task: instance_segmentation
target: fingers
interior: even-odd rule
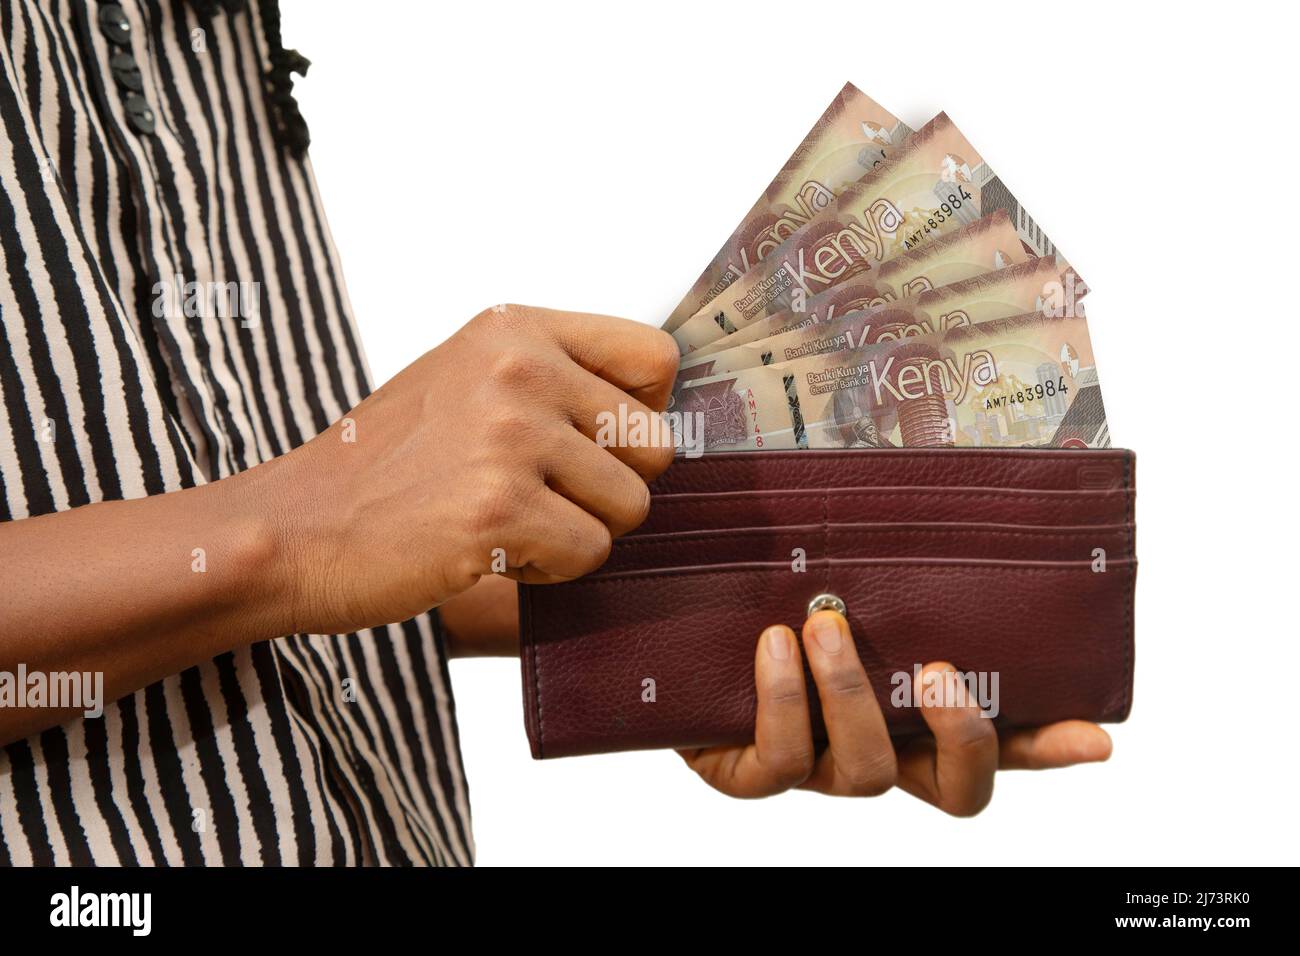
[[[640,525],[649,513],[650,495],[646,484],[638,474],[609,452],[599,447],[572,428],[558,427],[550,448],[546,474],[548,484],[553,490],[598,519],[608,528],[611,535],[617,537]]]
[[[524,542],[519,552],[506,554],[506,576],[524,583],[535,584],[559,583],[577,578],[598,568],[608,557],[613,542],[610,531],[602,521],[571,501],[548,488],[542,487],[530,501],[521,503],[515,510],[514,524],[508,539]]]
[[[715,788],[735,797],[766,797],[796,786],[833,795],[870,796],[885,792],[895,781],[908,792],[955,816],[973,816],[989,803],[998,766],[1009,769],[1047,768],[1107,759],[1111,749],[1109,736],[1097,725],[1075,720],[1008,734],[1001,749],[991,720],[984,717],[973,695],[950,663],[932,663],[923,668],[920,707],[932,737],[912,741],[896,756],[846,622],[839,614],[819,611],[804,624],[803,645],[821,700],[830,747],[816,759],[799,648],[792,632],[783,626],[770,627],[760,638],[755,665],[758,703],[754,744],[747,747],[715,747],[681,752],[687,763]]]
[[[803,630],[803,644],[821,702],[829,744],[803,787],[828,794],[848,796],[875,796],[892,788],[897,776],[896,758],[881,710],[859,657],[846,620],[834,611],[818,611],[806,621]]]
[[[649,480],[666,470],[675,452],[672,431],[660,414],[666,406],[676,374],[679,355],[669,334],[632,321],[604,316],[513,306],[481,315],[468,334],[491,337],[486,346],[495,352],[488,374],[494,388],[502,393],[505,401],[560,412],[582,433]]]
[[[648,481],[662,473],[672,462],[675,451],[672,429],[659,412],[590,372],[575,368],[572,380],[564,384],[563,406],[573,425],[581,434]]]
[[[1083,721],[1071,720],[1036,728],[1006,733],[1000,742],[1000,768],[1005,769],[1053,769],[1084,763],[1106,761],[1112,752],[1112,743],[1109,734],[1098,725]]]
[[[956,816],[973,816],[984,808],[992,797],[994,778],[998,765],[999,745],[993,721],[985,717],[963,681],[957,678],[954,666],[947,663],[932,663],[923,668],[920,699],[922,716],[933,735],[933,740],[914,741],[904,748],[899,758],[899,785],[908,792]]]
[[[747,747],[721,747],[681,753],[689,765],[715,788],[731,796],[742,798],[766,797],[786,791],[802,783],[813,769],[815,759],[807,692],[798,642],[792,629],[778,624],[763,631],[756,648],[755,671],[757,706],[754,744]]]
[[[756,780],[762,796],[784,791],[803,783],[813,769],[815,756],[807,692],[798,642],[792,630],[783,624],[766,629],[760,639],[755,664],[757,699],[755,744],[752,749]]]
[[[618,387],[657,411],[665,409],[680,360],[680,350],[669,333],[638,322],[609,316],[526,307],[509,307],[524,313],[521,322],[544,331],[581,367]]]

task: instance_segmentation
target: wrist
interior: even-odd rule
[[[240,593],[234,596],[247,631],[257,636],[253,639],[268,639],[309,630],[314,616],[304,582],[306,555],[297,504],[289,491],[292,486],[291,467],[285,455],[209,486],[217,493],[218,504],[230,537],[229,548],[242,569],[237,584]]]

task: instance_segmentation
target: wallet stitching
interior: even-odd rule
[[[822,553],[830,557],[829,505],[828,490],[823,488],[822,495],[823,517],[823,544]],[[821,593],[830,593],[831,566],[828,560],[826,568],[823,585]]]
[[[1135,639],[1135,610],[1136,566],[1131,564],[1128,569],[1129,580],[1128,595],[1125,612],[1126,616],[1127,631],[1125,643],[1125,691],[1121,712],[1127,713],[1131,708],[1134,673]],[[1127,559],[1132,562],[1136,561],[1135,545],[1133,539],[1133,529],[1135,525],[1135,495],[1131,494],[1129,500],[1128,549]],[[1124,469],[1126,487],[1132,490],[1132,456],[1125,456]]]
[[[880,460],[887,461],[892,457],[895,461],[908,458],[920,461],[928,459],[938,460],[940,454],[948,459],[961,458],[992,460],[1012,460],[1023,464],[1029,462],[1028,450],[1000,451],[980,449],[937,449],[924,452],[884,451]],[[1051,466],[1035,470],[1036,475],[1044,471],[1054,475],[1056,465],[1084,454],[1093,459],[1121,460],[1126,474],[1130,471],[1134,456],[1130,450],[1092,450],[1085,454],[1077,450],[1060,450],[1034,449],[1031,457],[1036,461],[1028,466],[1033,469],[1040,462],[1051,461]],[[842,458],[846,450],[840,449],[821,450],[791,450],[762,453],[770,460],[788,459],[792,461],[831,460]],[[740,462],[752,457],[752,452],[715,453],[712,465],[713,471],[723,471],[726,463],[731,461]],[[664,486],[671,486],[674,480],[670,473],[661,481]],[[669,494],[688,494],[693,492],[665,492]]]
[[[990,559],[982,563],[957,559],[940,559],[936,562],[925,562],[908,559],[872,559],[871,567],[911,567],[918,568],[990,570],[1019,573],[1093,573],[1091,560],[1055,562],[1069,567],[1034,567],[1016,564],[1000,559]],[[781,571],[786,562],[763,562],[767,567],[723,568],[711,566],[700,566],[693,571],[680,568],[658,568],[634,570],[606,575],[594,574],[568,582],[571,586],[578,587],[602,584],[621,584],[633,579],[654,576],[665,577],[676,574],[693,576],[735,574],[775,573]],[[1111,564],[1122,564],[1127,570],[1134,562],[1127,560]],[[838,559],[816,559],[827,564]],[[839,563],[852,563],[852,559],[839,559]]]
[[[1082,452],[1077,449],[1065,450],[1034,449],[1031,453],[1028,449],[1009,450],[945,448],[941,449],[877,449],[883,460],[888,456],[896,459],[911,458],[952,459],[958,457],[976,457],[986,459],[1011,458],[1026,461],[1030,455],[1037,460],[1055,460],[1077,458],[1083,455],[1096,458],[1122,458],[1127,462],[1133,455],[1128,449],[1092,449]],[[802,450],[786,449],[766,452],[765,456],[770,458],[799,456],[793,460],[807,460],[815,458],[843,459],[846,449],[810,449]],[[712,455],[714,461],[741,460],[754,457],[752,452],[725,452]]]
[[[545,740],[541,683],[542,664],[540,658],[540,651],[534,638],[532,623],[533,619],[531,598],[532,594],[531,589],[525,586],[524,590],[528,604],[529,637],[528,642],[528,651],[532,661],[534,692],[534,709],[537,717],[538,759],[544,758]]]
[[[1050,541],[1072,540],[1081,537],[1095,537],[1102,528],[1107,529],[1101,533],[1124,536],[1129,541],[1129,526],[1119,523],[1108,526],[1083,526],[1067,531],[1027,531],[993,530],[959,528],[955,529],[891,529],[860,531],[846,530],[844,526],[828,526],[823,519],[823,531],[833,534],[889,535],[945,536],[956,535],[975,535],[1028,537]],[[720,529],[703,533],[677,532],[672,534],[693,534],[690,539],[676,538],[670,543],[674,545],[684,541],[695,542],[709,542],[727,538],[750,537],[782,533],[794,535],[798,531],[777,528],[756,528]],[[665,545],[665,540],[651,540],[652,536],[648,534],[640,537],[628,537],[619,540],[615,548],[622,550],[641,545]],[[824,548],[829,550],[829,542],[824,539]]]
[[[1090,493],[1074,490],[1050,494],[1033,493],[1027,494],[1010,492],[998,489],[988,489],[975,493],[967,493],[966,497],[976,499],[992,496],[1013,497],[1016,501],[1031,502],[1048,502],[1077,503],[1080,499],[1067,496]],[[863,497],[886,497],[919,496],[948,493],[950,489],[932,488],[905,490],[875,491],[868,489],[846,489],[824,489],[821,493],[823,501],[827,501],[832,491],[846,495],[852,492],[864,491]],[[797,489],[790,489],[783,493],[759,495],[738,499],[745,502],[769,503],[784,501],[807,492]],[[698,503],[673,500],[660,496],[655,498],[653,507],[670,507],[676,504]],[[1125,490],[1119,493],[1129,499],[1119,502],[1127,513],[1132,496],[1131,491]],[[1098,493],[1098,498],[1114,496],[1114,492],[1107,491]],[[718,493],[688,493],[692,495],[714,494]]]
[[[855,532],[823,525],[822,560],[834,558],[832,551],[832,538],[837,535],[841,537],[857,534],[870,536],[881,535],[913,535],[927,537],[984,536],[1019,539],[1030,539],[1047,544],[1077,544],[1081,539],[1095,542],[1098,536],[1096,528],[1082,527],[1072,532],[1053,532],[1049,533],[1008,531],[988,531],[977,529],[959,529],[943,530],[931,529],[910,531],[901,529],[882,531]],[[641,552],[639,558],[644,558],[645,548],[633,548],[633,545],[657,545],[662,549],[678,549],[684,540],[692,544],[704,544],[746,537],[756,537],[763,532],[746,535],[729,534],[725,531],[695,535],[688,539],[663,540],[655,541],[631,538],[620,540],[616,546],[616,552]],[[1130,527],[1125,525],[1108,526],[1103,534],[1111,540],[1118,539],[1124,549],[1123,560],[1134,559]],[[617,574],[654,569],[633,567],[610,573]],[[830,569],[828,565],[823,590],[823,594],[830,588]],[[1042,558],[1037,560],[1056,560],[1065,561],[1082,560],[1071,558]],[[1008,558],[987,558],[983,560],[1015,560]],[[793,536],[798,532],[789,531],[783,533]]]

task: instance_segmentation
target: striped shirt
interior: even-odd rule
[[[15,520],[101,501],[165,493],[226,477],[299,446],[365,397],[369,378],[305,147],[305,131],[287,89],[296,54],[282,49],[275,0],[226,3],[166,0],[3,0],[0,20],[0,520]],[[397,624],[349,635],[292,635],[229,653],[107,705],[102,718],[71,721],[0,750],[0,864],[195,865],[470,864],[474,850],[443,639],[435,614]],[[209,308],[178,316],[165,293],[188,289],[255,288],[255,316]]]

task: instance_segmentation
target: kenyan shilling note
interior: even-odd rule
[[[906,138],[911,129],[848,82],[832,102],[662,326],[670,332],[783,241],[793,231],[826,207],[839,191],[871,169]]]
[[[815,355],[844,351],[908,336],[945,332],[952,328],[1037,311],[1060,315],[1073,314],[1083,306],[1067,299],[1054,261],[1044,257],[967,279],[960,282],[893,301],[880,302],[832,320],[705,355],[694,353],[683,358],[678,375],[679,381],[709,377],[755,367],[784,363]]]
[[[1012,202],[1008,193],[979,154],[943,112],[907,139],[903,146],[855,184],[845,188],[830,205],[673,333],[684,352],[723,337],[728,324],[739,329],[775,312],[799,306],[799,299],[812,296],[835,284],[872,271],[891,258],[924,245]],[[1020,223],[1030,221],[1018,204],[1012,217],[1023,243],[1026,235]],[[1084,287],[1057,253],[1057,262],[1081,291]],[[1041,244],[1051,245],[1034,225],[1032,231]]]
[[[689,417],[706,453],[760,449],[891,447],[1108,447],[1109,435],[1086,320],[1082,317],[1051,317],[1037,312],[926,334],[687,382],[674,393],[668,410],[681,421]]]
[[[877,270],[836,285],[806,300],[801,311],[784,310],[748,325],[687,354],[692,359],[794,330],[830,321],[848,312],[869,308],[907,296],[942,287],[985,273],[1031,260],[1003,209],[957,231],[886,262]]]

